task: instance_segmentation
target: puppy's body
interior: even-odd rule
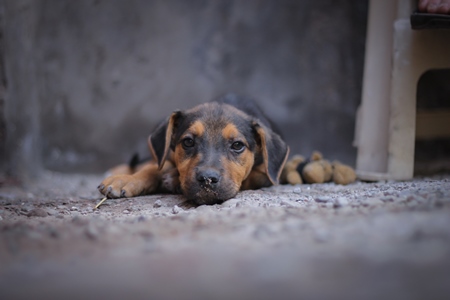
[[[279,135],[273,131],[271,123],[262,113],[253,101],[232,95],[227,95],[217,101],[206,103],[185,111],[176,111],[167,120],[161,124],[149,138],[149,144],[154,160],[144,166],[134,174],[117,175],[106,178],[99,187],[100,192],[109,197],[128,197],[159,192],[181,193],[188,199],[200,204],[210,204],[219,203],[233,197],[242,189],[254,189],[276,184],[288,154],[288,148]]]

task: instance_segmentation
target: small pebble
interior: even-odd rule
[[[60,213],[56,210],[51,208],[46,208],[46,210],[48,214],[48,215],[55,216],[59,214]]]
[[[299,187],[298,187],[294,189],[293,192],[293,193],[300,194],[302,193],[302,189]]]
[[[86,208],[83,212],[86,213],[91,213],[95,210],[91,207]]]
[[[29,212],[33,210],[34,208],[34,206],[28,205],[29,206],[25,206],[21,207],[21,211],[24,212],[28,213]],[[22,205],[24,205],[23,203]]]
[[[348,205],[348,203],[349,203],[347,199],[343,197],[338,197],[334,202],[334,206],[336,207],[340,207]]]
[[[172,208],[172,212],[173,214],[177,214],[182,211],[182,209],[176,205]]]
[[[125,214],[129,214],[131,212],[127,209],[126,209],[122,212]]]
[[[381,201],[386,202],[393,202],[394,198],[391,196],[384,196],[380,198]]]
[[[78,207],[74,206],[69,209],[72,211],[78,211]]]
[[[319,203],[324,203],[333,201],[332,200],[332,198],[327,196],[320,196],[316,198],[315,197],[315,201]]]
[[[288,200],[282,200],[280,203],[280,205],[290,207],[297,207],[296,203]]]
[[[159,200],[156,200],[153,206],[153,207],[158,208],[162,206],[162,204],[161,200],[157,199]]]
[[[233,198],[235,199],[231,199],[226,201],[221,205],[224,207],[231,208],[236,206],[241,200],[239,199]]]
[[[26,215],[29,217],[47,217],[48,215],[47,211],[41,208],[36,208],[32,210]]]

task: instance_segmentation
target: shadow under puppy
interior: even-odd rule
[[[189,200],[199,204],[211,204],[220,203],[235,196],[239,190],[256,189],[277,184],[282,170],[288,156],[289,148],[278,134],[274,130],[271,123],[251,99],[229,94],[216,101],[205,103],[185,111],[176,111],[151,134],[148,140],[153,159],[149,162],[141,165],[135,173],[129,174],[125,169],[105,179],[98,188],[101,193],[110,198],[130,197],[161,192],[181,193]]]

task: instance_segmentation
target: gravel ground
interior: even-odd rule
[[[68,175],[45,172],[36,182],[23,186],[5,185],[0,188],[0,299],[105,299],[263,299],[450,299],[450,175],[419,178],[406,182],[355,183],[347,186],[329,184],[278,186],[260,190],[243,192],[221,205],[193,207],[175,195],[156,195],[108,201],[97,210],[92,209],[101,197],[95,189],[102,177],[89,175]]]

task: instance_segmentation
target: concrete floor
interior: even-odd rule
[[[45,172],[36,182],[23,185],[5,183],[0,188],[0,299],[81,299],[239,299],[447,299],[450,294],[450,175],[419,178],[406,182],[355,183],[347,186],[330,184],[279,186],[261,190],[244,192],[221,205],[192,207],[185,203],[180,195],[156,195],[108,201],[97,210],[92,209],[101,196],[95,190],[102,177],[89,175],[68,175]]]

